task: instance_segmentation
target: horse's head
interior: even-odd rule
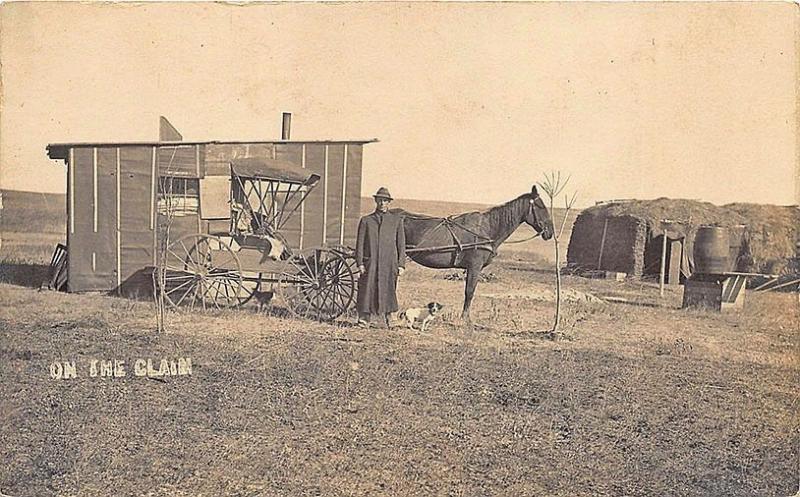
[[[529,208],[525,218],[525,222],[535,229],[541,235],[544,240],[549,240],[554,234],[554,228],[550,214],[542,199],[539,195],[535,184],[532,189],[529,201]]]

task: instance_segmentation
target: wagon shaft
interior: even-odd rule
[[[486,240],[488,241],[463,244],[459,245],[448,245],[429,247],[407,246],[406,253],[419,253],[442,252],[456,251],[473,248],[480,248],[491,249],[492,241],[490,240]]]

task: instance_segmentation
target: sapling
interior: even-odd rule
[[[559,239],[563,233],[569,213],[573,206],[577,197],[577,191],[570,197],[564,195],[564,216],[560,226],[553,235],[555,263],[556,287],[556,306],[553,326],[551,330],[553,334],[557,332],[560,323],[561,299],[561,269],[559,243]],[[545,173],[545,179],[539,186],[549,198],[549,207],[551,219],[556,219],[554,208],[556,199],[566,188],[571,177],[569,176],[562,180],[561,171],[557,172]]]
[[[153,273],[153,284],[157,332],[164,332],[166,328],[165,316],[166,306],[166,286],[168,247],[170,243],[170,230],[175,214],[175,198],[171,179],[166,177],[159,177],[161,208],[158,213],[157,236],[158,243],[157,248],[158,252],[157,257],[158,264]]]

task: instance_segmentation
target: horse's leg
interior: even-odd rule
[[[465,298],[462,313],[462,317],[467,323],[471,323],[470,314],[470,307],[478,281],[479,273],[480,275],[481,265],[473,263],[467,266],[466,273]]]

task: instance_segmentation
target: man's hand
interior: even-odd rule
[[[400,276],[404,273],[405,269],[405,268],[401,266],[399,267],[398,268],[398,276]]]
[[[364,265],[359,265],[358,268],[359,273],[365,274],[366,273],[366,269]]]

